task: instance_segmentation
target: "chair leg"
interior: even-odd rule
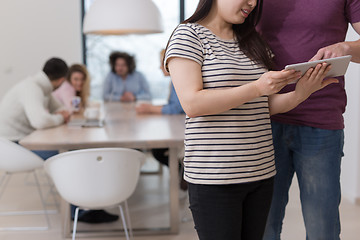
[[[48,230],[50,227],[50,223],[46,206],[41,190],[39,182],[36,174],[34,170],[33,172],[34,176],[36,185],[40,198],[42,206],[44,210],[42,211],[26,211],[6,212],[1,212],[0,215],[3,216],[8,216],[25,215],[29,215],[44,214],[45,220],[46,218],[47,226],[45,227],[14,227],[0,228],[0,230],[4,231],[5,230],[17,231],[42,230]],[[12,175],[7,173],[6,174],[1,181],[2,185],[3,185],[0,191],[0,199],[3,194],[6,187]]]
[[[40,186],[45,186],[50,188],[49,192],[48,192],[44,198],[45,201],[47,205],[48,206],[52,205],[48,202],[49,195],[52,195],[53,200],[56,210],[52,210],[51,212],[55,213],[59,212],[60,207],[59,209],[60,204],[58,202],[56,198],[56,190],[54,185],[52,182],[52,181],[46,173],[41,171],[40,174],[38,171],[38,179],[41,179],[42,175],[44,175],[46,182],[42,184],[40,180],[39,181]],[[36,184],[29,179],[30,177],[31,172],[28,172],[26,175],[24,180],[25,184],[25,185],[32,186]],[[40,169],[35,170],[36,171]]]
[[[125,207],[125,212],[127,220],[129,231],[131,240],[133,238],[133,234],[131,222],[129,211],[129,209],[128,204],[126,199],[124,203]]]
[[[2,196],[6,187],[7,187],[7,185],[11,177],[12,176],[7,173],[3,173],[5,174],[1,177],[0,185],[1,189],[0,190],[0,200]]]
[[[31,170],[30,172],[29,170],[24,177],[24,184],[28,186],[34,186],[36,183],[31,180],[33,179],[30,179],[32,174]],[[41,178],[42,180],[41,174],[41,173],[38,175],[39,183],[41,183]],[[45,184],[40,184],[41,186],[45,185],[46,187],[47,183],[43,183]],[[36,171],[41,169],[36,169],[38,170],[33,170]],[[46,174],[45,175],[46,177]]]
[[[48,226],[48,230],[51,226],[50,225],[50,222],[47,209],[45,201],[43,197],[43,196],[40,185],[35,169],[33,172],[36,184],[38,191],[41,201],[42,205],[43,205],[45,218]]]
[[[52,195],[53,200],[57,211],[60,211],[60,205],[58,201],[57,200],[56,196],[57,192],[55,186],[52,181],[48,175],[46,175],[47,182],[49,183],[50,189],[48,194],[46,195]]]
[[[24,179],[25,185],[32,185],[34,184],[30,182],[29,177],[31,174],[30,172],[27,172],[25,178]]]
[[[0,183],[0,187],[2,185],[3,181],[4,181],[6,176],[7,176],[7,173],[6,172],[2,172],[1,174]]]
[[[123,206],[119,205],[120,213],[122,219],[125,235],[127,240],[131,239],[129,237],[129,236],[126,223],[122,207]]]
[[[73,227],[72,240],[75,240],[76,231],[77,229],[78,215],[79,211],[79,207],[77,207],[75,211],[74,222]]]

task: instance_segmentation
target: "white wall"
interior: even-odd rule
[[[81,36],[81,0],[33,0],[29,1],[19,0],[0,0],[0,30],[1,34],[0,41],[0,99],[9,88],[26,76],[31,75],[42,69],[45,61],[51,57],[59,57],[65,60],[69,64],[82,61]]]
[[[352,201],[352,202],[359,201],[360,197],[360,64],[351,63],[346,74],[346,89],[348,98],[348,102],[345,114],[344,113],[345,123],[345,140],[344,153],[345,155],[342,162],[342,174],[341,179],[343,196]],[[358,34],[350,27],[347,38],[347,40],[355,40],[359,39]]]

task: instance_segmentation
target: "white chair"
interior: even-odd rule
[[[129,223],[127,226],[121,204],[131,196],[134,191],[138,181],[140,172],[140,168],[145,159],[145,154],[136,150],[121,148],[97,148],[89,149],[77,150],[59,154],[50,158],[46,161],[44,166],[46,171],[52,179],[60,195],[68,202],[80,207],[76,209],[74,220],[72,239],[75,239],[77,223],[78,213],[79,208],[96,210],[115,206],[119,206],[122,221],[126,238],[129,240],[128,227],[131,233],[130,219],[127,208],[127,204],[125,204],[127,216]]]
[[[47,227],[8,227],[0,228],[2,230],[46,230],[50,228],[50,223],[46,206],[40,186],[36,172],[37,169],[43,169],[44,160],[34,153],[19,145],[13,142],[3,138],[0,138],[0,169],[6,173],[2,177],[0,182],[0,186],[2,185],[0,192],[0,199],[12,175],[12,174],[19,173],[28,172],[34,175],[36,185],[41,201],[44,211],[28,211],[6,212],[1,212],[0,214],[1,216],[14,215],[21,215],[44,214],[47,223]]]

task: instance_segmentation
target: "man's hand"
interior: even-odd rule
[[[68,112],[69,111],[64,110],[56,112],[56,114],[59,114],[63,116],[64,122],[65,123],[69,122],[70,118],[70,113]]]
[[[334,44],[319,49],[315,56],[312,56],[314,57],[309,60],[311,61],[325,59],[349,55],[350,47],[348,43],[346,42],[342,42]]]

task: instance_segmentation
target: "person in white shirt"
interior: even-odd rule
[[[6,93],[0,103],[0,136],[13,141],[17,142],[27,135],[38,129],[43,129],[57,126],[67,122],[69,119],[69,114],[61,104],[50,94],[62,84],[68,71],[68,66],[62,59],[56,58],[50,58],[45,64],[42,71],[19,82]],[[35,151],[38,155],[45,159],[56,152],[52,151]]]
[[[6,93],[0,104],[0,136],[18,143],[24,137],[37,129],[42,129],[54,127],[62,124],[68,122],[70,114],[62,104],[53,97],[52,92],[61,86],[65,79],[69,71],[67,64],[62,59],[56,58],[51,58],[44,65],[43,70],[32,76],[25,79],[17,84]],[[119,216],[110,214],[102,210],[95,211],[86,211],[79,217],[79,221],[91,223],[99,223],[116,221]],[[32,151],[45,160],[59,153],[54,150],[52,151]]]

